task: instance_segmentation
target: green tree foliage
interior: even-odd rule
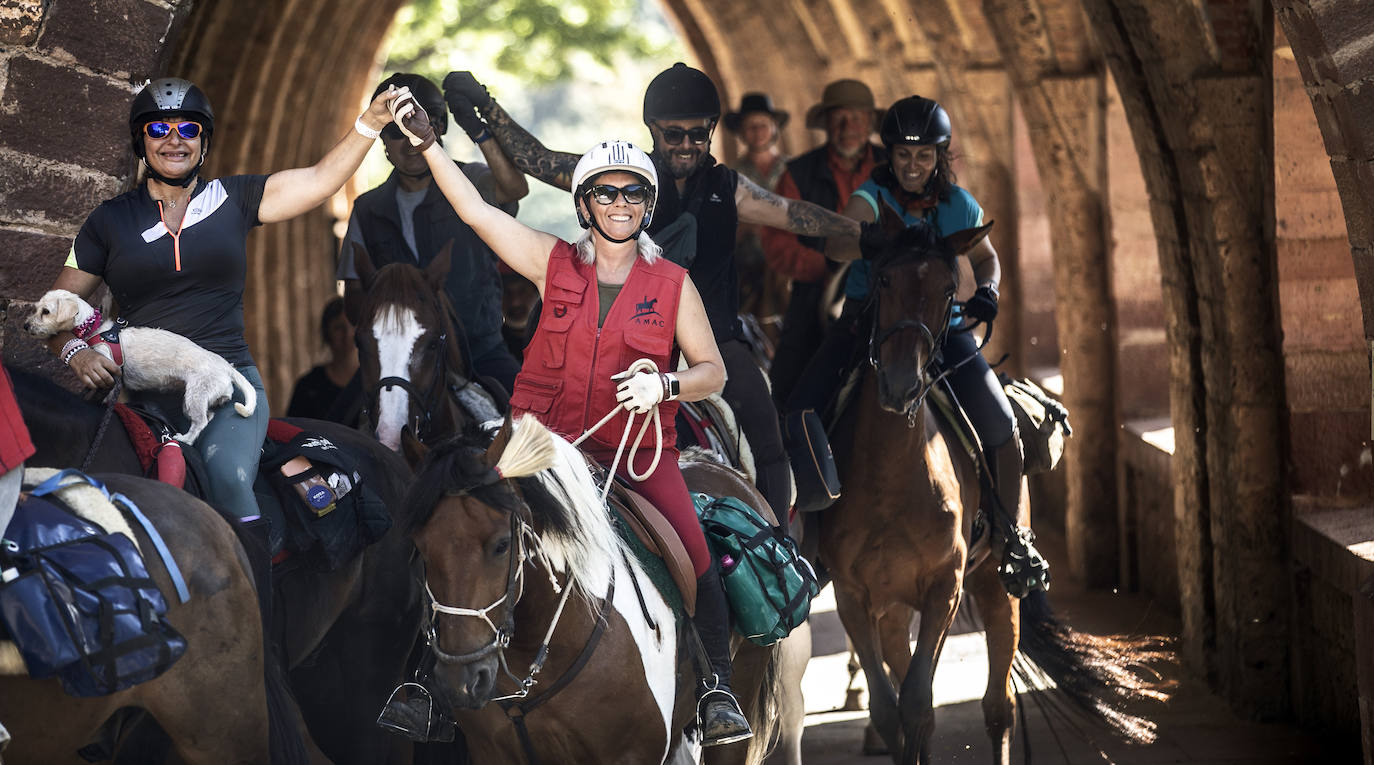
[[[562,81],[575,76],[575,61],[585,56],[610,69],[619,55],[639,59],[660,58],[677,45],[674,34],[655,12],[657,23],[640,23],[645,15],[643,0],[416,0],[398,14],[392,33],[387,71],[411,71],[436,77],[436,81],[463,62],[480,63],[489,70],[492,66],[532,87]]]

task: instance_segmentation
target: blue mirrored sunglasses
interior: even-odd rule
[[[182,139],[189,140],[197,138],[202,134],[203,128],[201,124],[193,121],[186,121],[175,123],[164,121],[155,121],[145,124],[144,132],[147,137],[157,139],[163,139],[168,137],[174,129]]]

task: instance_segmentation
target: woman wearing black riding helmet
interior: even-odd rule
[[[162,78],[149,83],[133,98],[128,125],[135,154],[145,162],[147,180],[132,190],[101,204],[85,221],[53,286],[89,298],[102,284],[107,284],[129,326],[155,326],[183,335],[234,364],[257,389],[258,405],[251,419],[238,416],[227,403],[218,408],[196,444],[205,458],[211,500],[243,519],[259,515],[251,484],[270,413],[261,380],[244,338],[243,293],[247,271],[246,234],[256,225],[286,220],[314,208],[337,191],[356,170],[381,128],[392,121],[387,105],[403,91],[381,93],[357,119],[353,127],[316,165],[264,175],[243,175],[210,180],[199,175],[215,129],[215,115],[205,94],[195,85],[180,78]],[[67,331],[51,339],[49,349],[69,365],[81,384],[92,389],[112,387],[121,367]]]
[[[877,223],[884,208],[910,225],[923,219],[943,236],[983,225],[983,210],[974,197],[959,185],[951,168],[950,153],[952,130],[948,114],[935,100],[912,95],[894,103],[887,111],[879,133],[890,160],[874,169],[871,177],[851,197],[843,213],[865,225]],[[943,345],[941,365],[945,369],[957,368],[947,379],[978,433],[1001,504],[1013,518],[1020,506],[1023,461],[1013,413],[1000,383],[979,350],[973,332],[949,332]],[[824,409],[835,390],[858,342],[859,320],[869,293],[869,263],[861,259],[860,240],[832,238],[826,251],[827,258],[853,261],[847,278],[842,319],[831,328],[788,401],[787,410]],[[967,253],[979,288],[963,306],[962,315],[989,323],[997,316],[1000,267],[995,249],[986,237]],[[953,318],[955,327],[965,323],[962,317]]]

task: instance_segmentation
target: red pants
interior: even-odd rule
[[[677,464],[678,450],[664,448],[656,470],[644,481],[635,480],[626,470],[628,455],[624,455],[616,473],[663,513],[678,535],[691,559],[696,576],[700,577],[708,570],[711,561],[710,552],[682,474]],[[653,448],[646,448],[634,453],[634,464],[637,472],[646,468],[653,459]],[[614,456],[612,452],[608,454],[594,454],[595,458],[607,467]]]

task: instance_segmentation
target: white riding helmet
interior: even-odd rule
[[[574,194],[574,203],[580,226],[585,229],[590,228],[592,224],[575,201],[585,196],[592,181],[601,174],[613,171],[623,171],[639,176],[649,187],[649,194],[645,202],[645,212],[640,225],[641,232],[649,226],[655,207],[658,176],[650,156],[628,141],[615,140],[599,143],[583,155],[575,167],[572,178],[572,187]]]

